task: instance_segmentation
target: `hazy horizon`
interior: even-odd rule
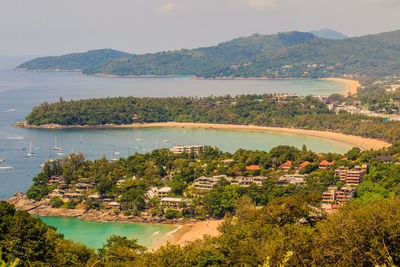
[[[249,36],[255,33],[266,34],[289,31],[308,31],[326,28],[332,29],[352,37],[391,31],[400,29],[397,12],[400,8],[400,0],[328,0],[323,2],[319,0],[204,0],[200,1],[190,0],[154,0],[150,2],[135,0],[122,0],[112,1],[100,0],[70,1],[62,0],[57,1],[47,0],[4,0],[0,14],[0,34],[2,38],[0,49],[0,56],[38,56],[57,55],[105,48],[109,48],[137,54],[151,52],[209,46],[240,37]]]

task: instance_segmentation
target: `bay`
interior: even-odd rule
[[[17,57],[1,57],[0,62],[0,158],[5,160],[0,166],[10,166],[15,169],[8,171],[0,170],[0,199],[7,199],[15,192],[25,192],[32,183],[32,179],[40,170],[39,165],[47,160],[62,157],[51,150],[57,138],[57,146],[62,147],[65,155],[73,152],[82,152],[91,160],[97,159],[104,155],[110,159],[113,152],[120,152],[120,156],[126,156],[135,152],[146,153],[157,147],[171,148],[175,145],[199,144],[216,146],[226,151],[233,152],[239,148],[268,150],[277,145],[284,144],[300,147],[304,144],[318,152],[346,152],[350,147],[338,142],[322,140],[318,138],[296,135],[229,130],[195,129],[161,128],[133,129],[69,129],[57,130],[35,129],[18,129],[13,127],[13,123],[23,120],[33,107],[44,101],[53,102],[62,97],[66,100],[96,97],[119,96],[155,97],[178,96],[199,96],[254,93],[296,93],[300,95],[314,94],[319,95],[328,95],[334,92],[342,93],[347,86],[332,81],[310,80],[201,80],[186,77],[162,78],[113,78],[81,76],[77,73],[63,72],[32,72],[16,71],[12,69],[27,58]],[[36,157],[26,156],[31,144]],[[142,141],[136,140],[140,136]],[[165,144],[162,140],[169,140]]]
[[[154,243],[154,242],[162,237],[170,235],[178,226],[159,224],[126,223],[112,222],[104,222],[84,221],[76,218],[56,217],[44,217],[34,216],[40,218],[44,222],[49,225],[56,227],[58,231],[63,234],[65,238],[80,242],[92,248],[100,248],[111,235],[115,235],[124,236],[130,239],[137,239],[139,244],[150,248]]]

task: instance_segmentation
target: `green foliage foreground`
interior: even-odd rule
[[[15,211],[12,205],[0,201],[0,251],[4,262],[21,266],[245,266],[276,266],[282,264],[286,266],[392,266],[400,264],[400,199],[396,198],[383,199],[364,205],[354,202],[339,209],[339,211],[325,218],[317,215],[306,199],[294,196],[272,200],[269,204],[260,209],[255,207],[247,196],[238,200],[234,213],[226,217],[220,228],[221,236],[212,238],[208,238],[190,243],[183,247],[169,244],[153,252],[147,252],[133,240],[113,235],[97,253],[82,245],[66,240],[51,227],[32,217],[26,211]]]

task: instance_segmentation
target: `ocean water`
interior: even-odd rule
[[[33,176],[40,172],[40,164],[47,160],[62,157],[51,149],[55,144],[63,149],[65,155],[74,152],[83,152],[88,159],[97,159],[104,155],[111,160],[113,152],[120,152],[120,156],[124,157],[135,152],[145,153],[157,148],[171,148],[176,145],[198,144],[216,146],[226,151],[233,152],[239,148],[269,150],[275,146],[283,144],[296,146],[300,148],[303,144],[317,152],[344,152],[351,148],[341,143],[307,136],[285,134],[226,130],[165,128],[127,129],[69,129],[57,130],[35,129],[17,129],[12,126],[17,121],[23,121],[33,107],[44,101],[55,102],[61,97],[65,100],[97,97],[118,96],[156,97],[177,96],[199,96],[254,93],[296,93],[300,95],[328,95],[334,92],[343,93],[346,89],[345,85],[331,81],[309,80],[198,80],[185,77],[169,78],[110,78],[81,76],[76,73],[59,73],[14,71],[13,68],[28,58],[2,57],[0,61],[0,159],[4,159],[0,166],[12,166],[14,170],[0,170],[0,201],[9,198],[15,192],[24,192],[31,186]],[[45,222],[55,226],[70,239],[79,240],[92,247],[99,247],[106,238],[113,233],[138,238],[142,244],[148,245],[172,229],[165,226],[111,223],[98,223],[86,222],[70,218],[42,218]],[[30,147],[37,157],[27,157]],[[138,136],[143,140],[137,141]]]
[[[178,227],[173,225],[157,224],[127,223],[105,222],[100,222],[84,221],[76,218],[54,217],[42,217],[36,216],[49,225],[55,226],[60,233],[64,234],[65,238],[80,242],[92,248],[100,248],[112,234],[129,237],[127,238],[131,239],[133,238],[138,239],[138,243],[149,248],[158,239],[167,235],[169,235]]]
[[[0,166],[10,166],[15,169],[8,171],[0,170],[0,199],[7,199],[15,192],[25,192],[31,184],[31,178],[40,171],[40,164],[47,160],[59,157],[52,148],[56,142],[66,155],[72,152],[82,152],[91,160],[97,159],[104,155],[110,159],[113,152],[118,152],[124,157],[135,152],[145,153],[155,148],[171,148],[176,145],[202,144],[216,146],[226,151],[233,152],[239,148],[268,150],[277,145],[286,144],[301,147],[304,143],[311,149],[320,152],[346,152],[350,147],[340,143],[307,136],[259,132],[201,129],[159,128],[135,129],[69,129],[57,130],[35,129],[18,129],[13,127],[14,122],[23,120],[33,107],[44,101],[53,102],[62,97],[66,100],[96,97],[117,96],[196,96],[254,93],[295,93],[303,95],[312,94],[329,94],[333,92],[342,92],[346,89],[343,84],[330,81],[312,80],[198,80],[185,77],[179,78],[110,78],[81,76],[76,73],[56,72],[33,72],[13,71],[14,67],[25,60],[25,58],[6,57],[0,59],[0,158],[5,160]],[[32,152],[36,153],[37,157],[27,157],[32,142]],[[135,140],[140,136],[142,141]]]

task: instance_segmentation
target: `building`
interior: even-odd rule
[[[246,166],[246,170],[249,171],[253,171],[260,170],[261,168],[261,166],[259,165],[248,165],[250,166]]]
[[[280,166],[280,170],[281,169],[285,171],[289,171],[292,166],[292,162],[290,161],[288,161],[286,162]]]
[[[161,204],[163,207],[174,208],[178,208],[185,205],[189,205],[191,202],[191,200],[190,199],[176,198],[166,197],[161,199]]]
[[[160,198],[166,197],[169,193],[171,191],[171,187],[162,187],[162,188],[157,190],[157,196]]]
[[[66,182],[65,179],[65,177],[63,176],[50,176],[52,177],[48,180],[48,184],[50,185],[57,184],[62,184]]]
[[[305,161],[299,165],[300,170],[301,169],[306,167],[310,164],[312,164],[308,161]]]
[[[367,165],[363,165],[361,166],[355,166],[354,170],[349,170],[349,169],[343,166],[338,167],[340,168],[335,169],[335,175],[339,177],[341,181],[345,182],[347,186],[348,185],[358,186],[361,181],[363,177],[367,170]]]
[[[393,161],[393,157],[388,155],[380,155],[382,156],[377,156],[377,160],[381,162],[387,163],[391,163]]]
[[[203,176],[196,179],[194,183],[195,188],[201,190],[211,190],[215,184],[222,179],[225,179],[232,184],[234,184],[238,185],[242,187],[248,187],[253,183],[259,186],[261,186],[266,177],[260,176],[251,177],[247,177],[239,176],[235,178],[229,177],[225,175],[217,175],[219,176],[207,177]]]
[[[231,180],[232,185],[233,184],[236,184],[242,187],[248,187],[252,184],[254,183],[255,184],[258,186],[262,186],[263,181],[268,178],[262,176],[250,177],[246,177],[240,176]]]
[[[286,174],[288,175],[284,175],[279,178],[277,184],[279,185],[286,186],[290,184],[293,184],[297,186],[300,186],[305,184],[304,178],[308,176],[307,175],[295,174]]]
[[[336,195],[337,201],[337,203],[340,205],[347,203],[354,197],[356,188],[351,186],[343,186],[337,193],[337,197]]]
[[[329,213],[337,209],[338,206],[348,203],[355,195],[356,187],[352,186],[344,186],[339,189],[335,186],[330,186],[327,191],[326,191],[322,193],[322,197],[321,206],[322,210]]]
[[[333,165],[335,161],[330,162],[326,160],[323,160],[323,161],[319,163],[319,169],[326,169],[333,166]]]
[[[195,188],[201,190],[211,190],[212,188],[219,180],[224,179],[230,181],[233,179],[230,177],[225,176],[227,175],[217,175],[219,176],[208,177],[202,176],[196,179],[194,183]]]
[[[175,146],[172,148],[172,152],[176,154],[187,153],[192,153],[190,152],[199,153],[204,151],[204,146],[200,145],[188,145],[186,146]]]

